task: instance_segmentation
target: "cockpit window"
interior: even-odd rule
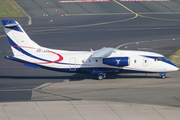
[[[155,57],[155,61],[167,61],[167,58],[163,57]]]

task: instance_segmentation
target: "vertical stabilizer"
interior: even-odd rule
[[[11,20],[2,20],[2,21],[4,28],[6,34],[10,44],[12,50],[15,57],[16,56],[23,55],[23,51],[26,51],[31,53],[36,51],[33,49],[37,49],[41,47],[29,38],[29,37],[19,24],[18,22]]]

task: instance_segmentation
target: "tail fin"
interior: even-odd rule
[[[23,55],[23,50],[26,49],[26,51],[33,52],[35,51],[32,49],[36,49],[41,47],[29,38],[29,37],[19,24],[18,22],[11,20],[2,20],[2,21],[4,28],[6,34],[10,44],[11,48],[13,52],[14,56],[18,56]]]

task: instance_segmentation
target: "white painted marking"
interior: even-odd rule
[[[78,2],[108,2],[110,0],[71,0],[73,1],[67,0],[69,1],[58,1],[61,3],[65,3]]]
[[[168,0],[118,0],[121,1],[170,1]]]

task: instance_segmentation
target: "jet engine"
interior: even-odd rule
[[[110,58],[107,58],[103,59],[103,64],[107,64],[108,65],[121,67],[125,66],[129,66],[130,62],[130,61],[129,57],[114,57]]]

